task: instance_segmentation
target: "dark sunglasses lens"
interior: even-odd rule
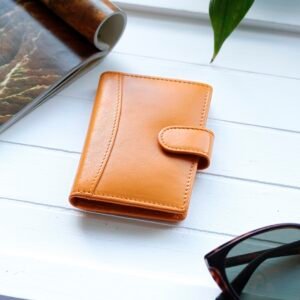
[[[274,300],[300,300],[300,229],[294,228],[281,228],[255,235],[239,243],[229,251],[225,260],[225,271],[227,278],[233,289],[243,300],[259,300],[257,299]]]

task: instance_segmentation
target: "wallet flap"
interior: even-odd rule
[[[214,138],[213,132],[207,129],[200,127],[178,126],[170,126],[161,130],[158,136],[159,142],[162,147],[165,151],[175,153],[190,154],[195,155],[199,157],[198,165],[198,169],[202,169],[207,168],[210,164],[212,149]]]

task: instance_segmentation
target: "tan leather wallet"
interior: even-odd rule
[[[206,84],[193,82],[111,72],[103,73],[100,79],[86,140],[72,191],[70,197],[70,201],[75,207],[90,211],[143,218],[171,221],[179,221],[186,217],[192,188],[197,168],[202,169],[209,166],[214,136],[212,132],[204,127],[206,122],[211,95],[212,88]]]

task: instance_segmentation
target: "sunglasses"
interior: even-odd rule
[[[224,244],[206,255],[205,260],[212,276],[223,291],[216,299],[223,300],[300,300],[300,224],[291,224],[287,223],[270,226],[255,230],[234,239]]]

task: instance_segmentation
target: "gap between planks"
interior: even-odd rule
[[[245,178],[226,175],[209,172],[201,171],[197,171],[196,177],[197,176],[201,174],[203,174],[214,177],[224,178],[238,181],[255,183],[263,185],[272,186],[296,190],[300,190],[300,187],[295,186],[276,183],[251,179],[247,179]],[[48,147],[36,145],[32,145],[15,142],[8,141],[2,140],[0,138],[0,143],[18,146],[20,147],[24,147],[36,149],[39,149],[47,151],[51,151],[55,152],[64,153],[68,155],[72,155],[80,156],[81,152],[74,151]]]
[[[190,233],[192,232],[198,234],[205,233],[203,234],[222,236],[222,237],[226,236],[229,239],[234,237],[238,235],[236,235],[224,232],[219,232],[201,229],[196,228],[187,226],[183,226],[178,223],[169,223],[152,220],[135,219],[133,218],[123,216],[119,216],[83,211],[70,207],[71,208],[61,206],[39,203],[35,202],[21,199],[10,198],[6,197],[0,197],[0,201],[12,202],[15,204],[33,208],[43,208],[55,213],[65,213],[75,215],[76,217],[80,217],[88,215],[89,217],[94,218],[105,216],[109,217],[113,221],[118,219],[127,221],[136,224],[140,223],[157,226],[162,226],[171,228],[175,230],[179,230],[183,233],[186,232]]]
[[[214,64],[195,62],[184,61],[175,59],[166,58],[154,56],[145,55],[137,54],[133,54],[120,51],[112,51],[113,54],[121,55],[134,56],[147,59],[162,61],[178,63],[188,65],[194,65],[218,70],[229,71],[254,75],[258,75],[263,76],[276,78],[285,79],[295,80],[299,81],[300,77],[289,76],[276,74],[268,73],[264,72],[254,71],[244,69],[232,68],[224,66],[216,65],[214,62]]]
[[[209,62],[213,46],[213,39],[211,29],[208,22],[200,20],[196,21],[191,19],[168,16],[163,17],[153,14],[129,12],[128,27],[123,38],[114,50],[121,53],[127,53],[139,55],[143,54],[146,57],[159,57],[167,60],[171,58],[176,61],[195,62],[206,65]],[[229,68],[246,70],[254,72],[270,74],[275,74],[289,78],[300,78],[300,74],[295,66],[295,61],[298,61],[299,54],[296,50],[299,44],[299,33],[283,30],[252,28],[241,26],[242,30],[237,30],[231,39],[231,42],[226,44],[222,52],[223,61],[217,60],[213,66],[219,65]],[[136,37],[141,35],[148,36],[144,43],[135,45]],[[254,49],[248,47],[251,40],[256,44],[256,51],[263,51],[260,56],[255,55]],[[234,53],[242,54],[236,58],[233,58]],[[291,58],[285,63],[286,57]],[[157,43],[150,43],[151,39]],[[187,53],[183,58],[182,53]],[[241,58],[248,56],[246,60]],[[274,61],[280,62],[274,65]],[[196,36],[196,31],[199,37]]]

